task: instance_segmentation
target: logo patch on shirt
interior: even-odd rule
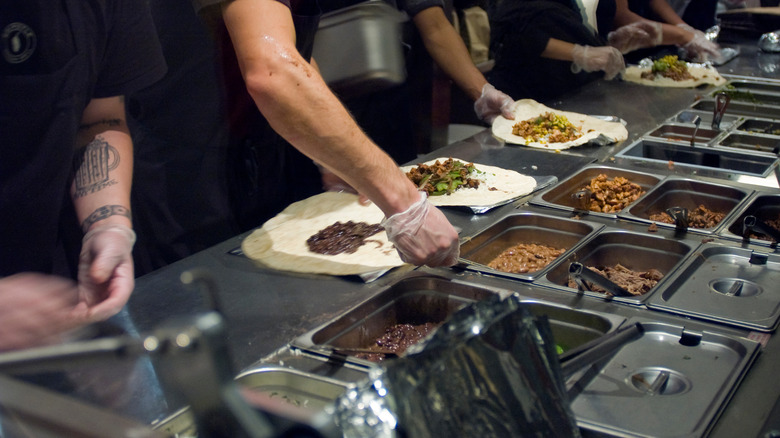
[[[36,35],[32,29],[26,24],[18,22],[14,22],[7,25],[3,30],[0,39],[2,42],[2,50],[3,58],[9,63],[14,64],[18,64],[23,62],[30,58],[36,49],[37,39]]]

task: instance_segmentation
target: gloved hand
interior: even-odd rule
[[[80,299],[88,305],[88,316],[93,321],[103,320],[119,312],[126,303],[134,287],[134,267],[131,253],[136,237],[134,231],[128,227],[116,224],[99,226],[86,233],[82,240],[82,247],[80,256],[78,276]]]
[[[65,278],[37,273],[19,273],[0,279],[0,351],[27,348],[58,343],[64,340],[63,335],[88,323],[86,305],[79,303],[79,291],[75,282]]]
[[[345,192],[359,195],[359,204],[366,205],[371,202],[366,196],[361,194],[345,181],[333,172],[315,162],[315,164],[320,171],[323,186],[323,190],[335,192]]]
[[[613,47],[617,48],[623,54],[642,48],[653,47],[661,44],[663,39],[663,31],[661,23],[648,21],[639,21],[621,27],[613,31],[608,34],[608,44]]]
[[[498,90],[490,84],[484,84],[481,95],[474,103],[474,111],[479,118],[490,125],[499,114],[506,118],[512,120],[514,119],[514,114],[512,110],[512,105],[514,101],[510,96]]]
[[[625,69],[625,63],[622,55],[618,50],[613,47],[607,46],[601,46],[597,47],[589,46],[575,45],[572,54],[573,59],[572,70],[575,74],[582,70],[587,72],[600,71],[604,71],[605,75],[605,79],[610,80],[617,76],[621,71]]]
[[[441,211],[429,203],[425,192],[420,192],[420,199],[405,211],[384,219],[381,224],[386,230],[389,240],[393,242],[402,260],[415,265],[427,265],[431,267],[442,266],[451,266],[456,263],[459,255],[459,249],[458,234]]]
[[[693,38],[687,43],[679,47],[683,52],[682,57],[687,60],[694,62],[705,62],[711,60],[717,60],[721,57],[721,53],[719,45],[707,39],[705,35],[702,31],[693,28],[684,23],[677,26],[693,34]]]

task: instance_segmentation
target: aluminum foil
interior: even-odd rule
[[[368,379],[352,388],[336,402],[334,415],[345,437],[408,437],[468,436],[577,437],[579,432],[571,410],[552,335],[546,319],[534,317],[515,296],[502,300],[498,298],[474,303],[458,312],[425,341],[409,349],[404,356],[376,366],[370,370]]]

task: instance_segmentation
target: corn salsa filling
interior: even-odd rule
[[[583,135],[581,129],[573,125],[565,116],[550,112],[546,112],[538,116],[527,120],[521,121],[512,126],[512,134],[522,137],[528,142],[532,142],[545,144],[550,143],[562,143],[578,139]]]

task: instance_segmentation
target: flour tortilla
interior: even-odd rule
[[[367,243],[351,254],[325,255],[309,251],[306,240],[321,230],[337,222],[365,222],[369,224],[379,224],[384,217],[383,213],[374,203],[366,206],[359,204],[357,195],[338,192],[325,192],[290,205],[279,214],[251,233],[242,243],[242,250],[246,256],[261,265],[275,269],[294,272],[336,275],[357,275],[390,269],[404,264],[393,245],[388,239],[384,231],[369,237]]]
[[[431,196],[428,198],[431,204],[437,206],[465,206],[472,207],[491,206],[507,202],[516,199],[533,191],[536,186],[536,181],[533,177],[521,174],[515,171],[477,163],[473,163],[476,170],[482,172],[470,177],[481,180],[478,188],[460,188],[448,195]],[[428,161],[422,164],[431,165],[437,161],[444,162],[449,158],[445,157]],[[402,171],[407,172],[418,165],[400,167]],[[452,158],[467,164],[471,161],[456,158]]]
[[[622,74],[622,76],[625,81],[637,83],[650,86],[678,88],[694,88],[704,84],[717,85],[725,84],[726,80],[713,68],[701,65],[696,65],[688,64],[688,69],[694,79],[678,81],[658,75],[652,80],[641,78],[642,73],[651,71],[652,66],[643,67],[638,65],[628,66]]]
[[[600,137],[607,140],[607,143],[614,143],[628,139],[628,132],[625,126],[619,122],[610,122],[586,115],[573,112],[555,110],[537,102],[531,99],[518,100],[513,104],[514,120],[507,119],[501,116],[496,117],[492,125],[492,132],[494,136],[507,143],[523,145],[531,147],[552,150],[561,150],[585,144]],[[573,125],[581,129],[583,136],[573,141],[554,143],[527,142],[525,138],[512,134],[512,129],[515,124],[541,115],[547,112],[552,112],[556,114],[565,116]]]

